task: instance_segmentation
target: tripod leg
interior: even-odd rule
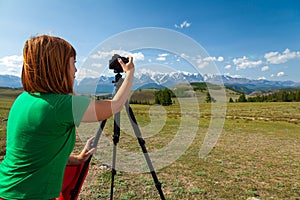
[[[136,136],[143,152],[145,158],[149,169],[150,171],[156,187],[162,200],[166,200],[165,199],[163,192],[161,188],[161,184],[159,181],[155,171],[148,153],[146,148],[144,139],[143,139],[139,128],[135,117],[133,112],[132,109],[127,101],[125,105],[126,107],[126,111],[129,119],[134,130]]]
[[[111,169],[111,184],[110,199],[112,200],[113,198],[114,182],[114,178],[116,174],[116,161],[117,145],[119,141],[120,133],[120,112],[119,112],[114,115],[114,126],[113,143],[114,143],[113,150],[112,171]]]
[[[107,120],[106,119],[102,121],[97,132],[93,141],[91,145],[91,147],[97,147],[98,142],[105,126]]]
[[[90,161],[91,161],[92,157],[92,154],[85,162],[81,170],[80,174],[78,178],[75,186],[70,192],[70,200],[72,200],[76,199],[79,194],[81,186],[83,183],[85,176],[86,173],[88,169]],[[98,130],[93,141],[91,145],[91,147],[96,147],[98,143],[100,137],[102,133],[105,126],[107,120],[103,120],[100,125]]]

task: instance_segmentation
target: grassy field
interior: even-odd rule
[[[244,199],[255,197],[261,199],[300,199],[300,103],[233,103],[227,104],[226,118],[223,130],[218,142],[209,155],[202,159],[199,158],[199,151],[210,123],[210,104],[199,103],[200,119],[198,132],[192,143],[179,159],[167,166],[157,171],[157,175],[162,184],[162,188],[166,199]],[[114,199],[160,199],[150,173],[132,173],[118,171],[115,181]],[[102,168],[102,160],[94,157],[91,164],[89,173],[80,195],[80,199],[109,199],[111,174],[109,169]],[[180,125],[181,116],[178,104],[164,108],[167,117],[161,130],[155,136],[145,138],[147,148],[150,153],[165,146],[172,140]],[[4,154],[5,123],[10,106],[14,99],[13,95],[4,95],[0,93],[0,115],[1,119],[0,136],[1,154]],[[141,151],[135,137],[122,132],[118,148],[136,153]],[[149,111],[152,106],[138,105],[132,105],[135,115],[141,128],[150,124]],[[111,137],[112,131],[112,122],[110,118],[104,132],[107,137]],[[77,149],[81,148],[81,142],[77,142]],[[154,119],[160,119],[159,113]],[[86,127],[91,127],[96,124],[90,124]],[[101,153],[102,149],[97,152]]]
[[[6,122],[8,115],[9,110],[14,100],[22,91],[23,90],[17,89],[1,88],[0,86],[0,158],[1,160],[5,152],[5,140],[6,126]]]

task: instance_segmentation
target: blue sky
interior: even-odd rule
[[[0,74],[7,74],[20,75],[22,60],[22,50],[24,42],[31,36],[39,34],[49,34],[61,37],[67,40],[76,48],[78,56],[78,68],[88,56],[100,43],[117,34],[130,30],[147,27],[155,27],[169,29],[185,35],[196,42],[204,48],[208,54],[210,59],[215,61],[220,73],[237,77],[244,77],[252,79],[287,80],[300,81],[300,1],[296,0],[194,0],[177,1],[155,0],[150,1],[142,0],[130,0],[126,1],[116,0],[97,1],[87,0],[61,1],[29,0],[25,1],[9,0],[0,0]],[[166,53],[158,53],[150,58],[145,58],[144,64],[150,60],[158,62],[167,60]]]

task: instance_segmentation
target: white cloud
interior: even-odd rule
[[[213,57],[209,56],[211,57],[206,57],[202,59],[204,62],[209,62],[217,60],[216,59],[216,57]]]
[[[21,56],[15,55],[11,55],[13,56],[7,56],[0,58],[0,74],[3,74],[19,76],[19,77],[21,76],[21,72],[23,64],[23,58],[22,54]]]
[[[184,54],[186,53],[181,53],[180,57],[184,58],[185,59],[189,59],[190,57],[191,56]]]
[[[95,59],[99,59],[99,60],[103,59],[107,60],[111,58],[114,54],[119,54],[119,55],[127,57],[128,56],[132,56],[134,59],[134,61],[139,61],[144,60],[144,56],[142,52],[132,53],[127,51],[121,50],[113,50],[111,51],[98,51],[90,56],[90,58]]]
[[[169,55],[167,53],[163,53],[158,55],[160,57],[165,57]]]
[[[222,62],[224,61],[224,57],[220,56],[217,58],[217,61]]]
[[[161,61],[165,61],[166,59],[166,57],[157,57],[156,60]]]
[[[181,28],[179,29],[187,28],[191,26],[191,23],[186,20],[179,25],[175,24],[175,26],[174,24],[175,28]]]
[[[13,56],[6,56],[2,58],[0,58],[0,65],[6,66],[8,67],[12,67],[18,65],[22,65],[23,59],[23,57],[21,56],[15,55],[11,55]]]
[[[259,77],[258,80],[266,80],[266,77],[262,76],[263,77]]]
[[[102,66],[102,64],[100,63],[92,63],[91,65],[92,67],[101,68]]]
[[[130,53],[130,54],[133,58],[135,63],[136,60],[137,61],[143,61],[144,59],[145,58],[143,53],[142,52],[139,52],[135,53]]]
[[[231,65],[227,65],[223,68],[227,69],[231,69],[232,66]]]
[[[106,60],[110,58],[115,54],[118,54],[122,56],[128,56],[129,52],[122,50],[114,50],[110,51],[98,51],[90,56],[90,58],[102,60],[100,59],[106,59]]]
[[[202,62],[198,64],[198,68],[201,69],[205,68],[205,67],[209,66],[209,63],[207,62]]]
[[[169,55],[166,53],[161,53],[163,54],[159,54],[157,58],[156,59],[156,60],[161,61],[165,61],[167,56]]]
[[[287,47],[282,53],[276,52],[270,52],[265,54],[264,57],[267,61],[268,63],[275,64],[285,63],[293,59],[300,58],[300,52],[294,52],[290,51]]]
[[[269,70],[269,66],[263,66],[261,69],[261,71],[265,71]]]
[[[210,65],[212,61],[213,62],[217,61],[220,62],[221,62],[225,59],[221,56],[220,56],[217,58],[213,56],[209,56],[202,59],[203,58],[200,58],[194,59],[198,65],[198,68],[202,69]]]
[[[254,68],[264,63],[260,60],[256,61],[249,61],[247,57],[245,56],[241,57],[243,58],[235,58],[234,57],[233,62],[236,66],[236,70],[240,70],[250,68]]]
[[[97,78],[102,75],[98,69],[98,71],[93,68],[92,69],[88,68],[82,68],[77,72],[76,77],[77,82],[78,80],[78,84],[85,78]]]
[[[225,60],[224,59],[222,56],[220,56],[218,58],[210,56],[208,57],[203,58],[203,61],[208,61],[206,62],[215,61],[221,62]]]
[[[209,65],[209,62],[211,57],[206,57],[208,58],[200,59],[202,58],[195,59],[196,63],[198,64],[198,68],[201,69],[202,69]]]
[[[285,73],[283,72],[278,72],[277,74],[277,78],[278,77],[284,76]]]

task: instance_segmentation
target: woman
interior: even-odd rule
[[[89,148],[93,138],[89,139],[85,147],[79,155],[70,155],[75,145],[75,127],[82,122],[94,122],[101,121],[108,118],[121,110],[129,96],[134,76],[134,66],[132,57],[128,57],[129,61],[126,65],[120,59],[118,60],[127,76],[122,85],[112,100],[102,100],[94,101],[86,97],[73,95],[73,86],[75,75],[77,70],[75,66],[76,58],[76,53],[74,48],[66,41],[60,38],[44,35],[28,39],[24,45],[23,54],[22,84],[24,91],[15,101],[10,111],[7,126],[7,133],[6,154],[4,159],[0,165],[0,198],[7,199],[52,199],[58,197],[62,186],[64,171],[66,164],[73,165],[80,164],[87,160],[90,155],[95,152],[94,148]]]

